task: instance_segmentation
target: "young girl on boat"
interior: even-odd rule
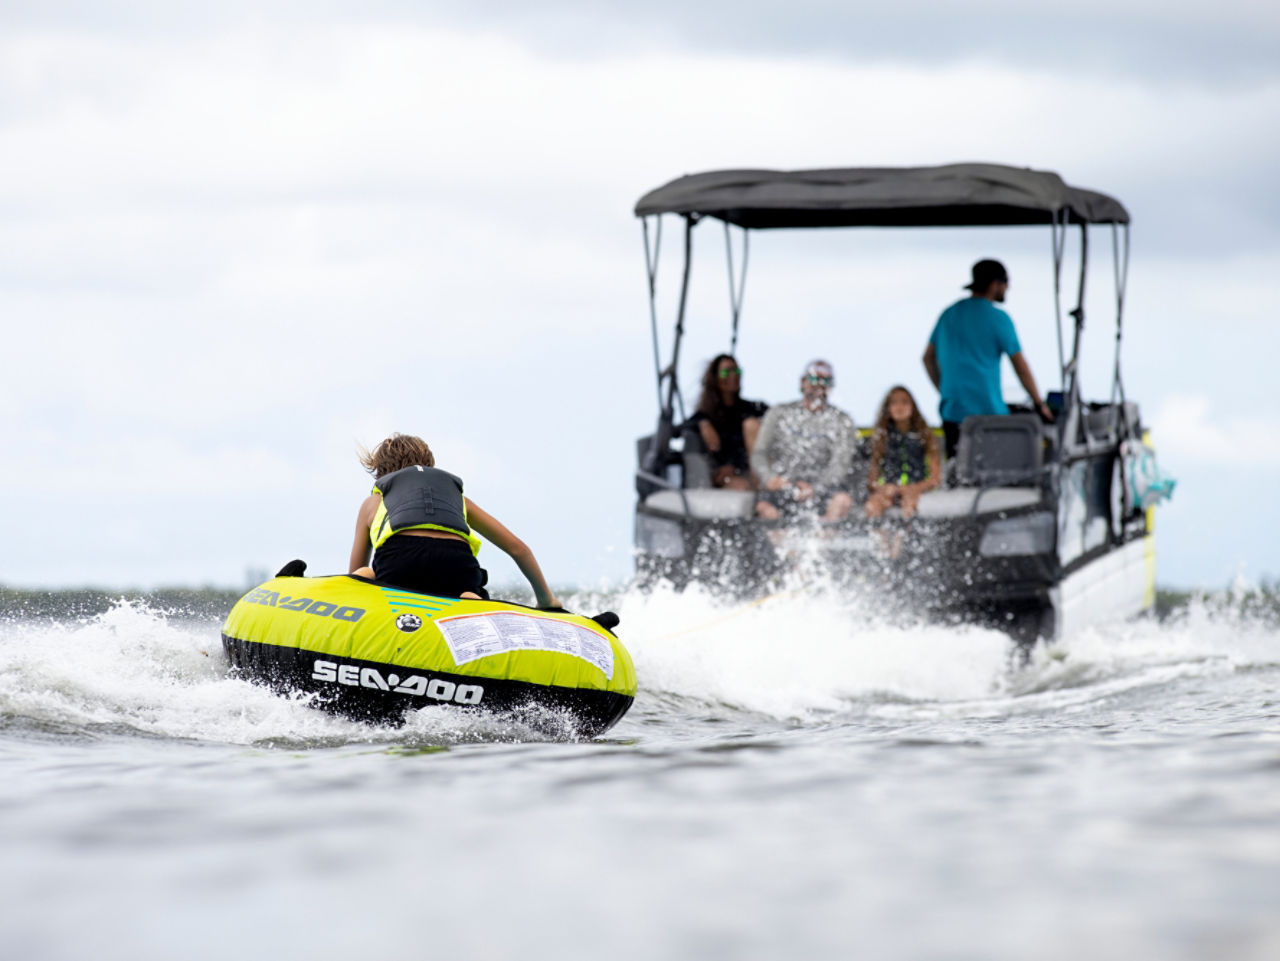
[[[539,608],[560,608],[560,602],[551,591],[530,548],[492,516],[464,496],[462,479],[435,467],[435,459],[427,444],[419,437],[395,433],[376,446],[372,452],[361,450],[360,462],[375,478],[373,493],[360,505],[349,565],[349,573],[378,580],[406,590],[440,596],[478,599],[489,597],[484,586],[488,576],[476,559],[480,544],[477,533],[510,555],[532,586]],[[372,550],[373,564],[367,567]]]
[[[865,509],[868,517],[877,518],[896,503],[906,519],[914,516],[921,493],[939,486],[941,479],[940,457],[936,438],[920,412],[912,394],[900,384],[890,389],[883,400],[873,434],[868,483],[870,492]]]

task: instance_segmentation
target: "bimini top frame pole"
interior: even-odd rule
[[[1078,281],[1076,305],[1069,313],[1074,322],[1071,355],[1067,365],[1068,375],[1063,384],[1066,419],[1062,436],[1071,439],[1073,443],[1080,443],[1086,440],[1082,414],[1083,403],[1079,377],[1079,354],[1082,335],[1085,324],[1085,310],[1084,303],[1088,263],[1088,226],[1082,223],[1080,227],[1080,269]]]
[[[677,377],[678,362],[684,330],[692,257],[692,230],[701,217],[685,214],[685,241],[683,275],[670,364],[664,368],[661,362],[661,352],[657,313],[657,276],[663,218],[658,214],[651,244],[648,216],[642,219],[650,311],[652,347],[659,409],[665,419],[672,420],[678,405],[682,418],[684,414],[684,404]],[[736,351],[748,264],[749,244],[749,230],[742,229],[740,269],[735,269],[734,249],[730,227],[727,221],[724,225],[731,322],[729,354]]]
[[[730,225],[726,220],[724,225],[731,317],[731,333],[729,353],[736,354],[739,326],[747,272],[750,230],[742,228],[742,256],[741,271],[735,284],[734,264]]]
[[[1118,411],[1116,422],[1116,437],[1120,440],[1127,439],[1134,428],[1125,405],[1126,400],[1122,372],[1123,321],[1130,253],[1129,240],[1129,225],[1112,223],[1111,228],[1116,319],[1115,344],[1109,405]],[[1084,404],[1079,372],[1079,353],[1085,321],[1085,296],[1088,261],[1088,225],[1081,224],[1080,271],[1076,306],[1069,313],[1074,322],[1072,354],[1062,365],[1064,401],[1067,407],[1063,436],[1078,444],[1087,444],[1087,437],[1081,416]],[[1060,357],[1062,349],[1062,326],[1060,292],[1060,281],[1066,226],[1055,221],[1053,226],[1055,309],[1058,330]]]
[[[656,287],[660,248],[662,217],[656,216],[655,241],[651,248],[648,217],[642,219],[650,308],[652,344],[659,409],[662,421],[669,426],[673,424],[677,408],[683,420],[685,414],[683,397],[679,389],[678,374],[679,357],[683,336],[692,259],[692,230],[700,218],[694,214],[685,215],[685,233],[683,275],[670,363],[664,368],[661,363],[660,341],[657,316]]]
[[[698,219],[695,215],[686,215],[685,220],[684,253],[684,263],[680,297],[677,311],[675,335],[673,343],[671,364],[664,373],[668,380],[666,401],[663,407],[664,418],[669,421],[673,418],[674,406],[678,402],[681,419],[685,416],[684,404],[678,381],[678,365],[683,336],[692,259],[692,233]]]
[[[1130,247],[1130,232],[1128,223],[1121,225],[1112,224],[1112,242],[1116,305],[1116,318],[1115,351],[1111,403],[1113,407],[1117,405],[1120,412],[1121,439],[1127,437],[1133,425],[1128,423],[1125,394],[1121,370],[1121,352],[1123,328],[1123,316],[1127,287]]]
[[[663,405],[662,392],[662,371],[660,355],[656,300],[656,280],[661,243],[662,217],[654,217],[656,223],[654,243],[650,246],[649,217],[642,218],[647,280],[648,284],[653,355],[658,405],[660,411]]]
[[[1053,257],[1053,295],[1059,369],[1059,385],[1065,385],[1067,377],[1067,370],[1064,347],[1061,302],[1061,275],[1067,228],[1065,221],[1060,221],[1059,215],[1055,212],[1051,225],[1051,237]]]

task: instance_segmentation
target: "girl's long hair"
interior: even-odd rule
[[[698,412],[713,419],[719,416],[724,410],[724,406],[719,385],[718,367],[722,361],[727,360],[731,361],[737,366],[737,362],[733,355],[722,353],[713,358],[703,375],[701,383],[701,393],[697,408]]]
[[[889,409],[891,396],[899,390],[906,395],[912,405],[909,432],[918,436],[924,445],[926,456],[935,448],[936,440],[911,393],[905,386],[896,385],[891,387],[882,400],[872,438],[871,460],[872,466],[881,466],[887,447],[888,436],[892,419]]]

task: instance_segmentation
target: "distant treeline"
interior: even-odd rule
[[[211,587],[194,588],[176,587],[151,590],[111,591],[91,588],[47,590],[21,589],[0,587],[0,616],[19,617],[92,617],[105,612],[122,601],[139,604],[161,613],[204,618],[223,618],[242,595],[243,590]],[[1225,591],[1194,591],[1157,589],[1154,614],[1162,620],[1177,614],[1195,599],[1217,610],[1235,610],[1242,614],[1280,621],[1280,580],[1274,580],[1255,587]],[[531,603],[520,591],[512,590],[501,594],[515,600]],[[560,596],[573,595],[573,589],[560,588]]]
[[[1203,604],[1211,610],[1233,612],[1244,616],[1260,618],[1269,621],[1280,621],[1280,579],[1263,582],[1258,586],[1238,587],[1223,591],[1194,591],[1158,589],[1155,602],[1155,615],[1162,620],[1181,612],[1194,600]]]
[[[137,604],[162,614],[222,620],[247,589],[204,587],[171,587],[152,590],[108,590],[93,588],[58,589],[48,590],[8,588],[0,585],[0,617],[39,618],[90,618],[106,612],[122,602]],[[498,586],[496,596],[529,604],[534,603],[532,594],[526,587],[504,589]],[[573,593],[571,589],[558,588],[562,596]]]
[[[122,601],[139,604],[163,613],[203,618],[223,618],[244,592],[240,590],[209,587],[199,588],[163,588],[150,591],[110,591],[92,588],[47,590],[29,590],[0,587],[0,616],[39,618],[50,617],[92,617],[105,612]]]
[[[1157,589],[1154,608],[1156,616],[1162,621],[1173,613],[1186,607],[1194,596],[1193,592],[1165,589]]]

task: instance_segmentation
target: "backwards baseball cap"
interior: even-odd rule
[[[972,281],[964,287],[972,291],[986,291],[992,282],[1008,282],[1008,275],[1004,266],[1001,262],[993,259],[984,259],[975,263],[972,268]]]
[[[802,378],[813,377],[822,377],[834,384],[834,372],[832,367],[827,361],[820,359],[816,359],[809,362],[806,366],[802,374]]]

